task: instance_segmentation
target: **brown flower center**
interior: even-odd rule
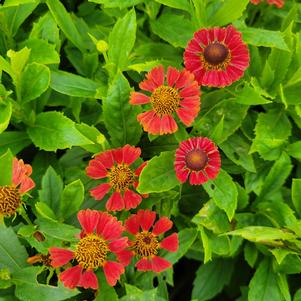
[[[150,100],[152,106],[155,113],[160,116],[169,115],[176,111],[178,107],[180,102],[180,98],[179,94],[177,90],[171,87],[167,86],[159,86],[159,87],[155,89],[151,95]]]
[[[0,186],[0,214],[6,216],[11,216],[15,214],[21,203],[21,197],[19,192],[18,189],[13,186]]]
[[[110,171],[109,174],[109,179],[110,183],[114,190],[119,191],[123,191],[129,188],[134,182],[135,177],[134,174],[127,164],[118,164],[117,166],[113,166]]]
[[[107,244],[105,240],[94,234],[89,234],[80,240],[76,247],[75,254],[75,258],[79,264],[85,269],[94,269],[103,265],[108,253],[109,249]]]
[[[199,171],[203,169],[205,169],[204,168],[208,162],[208,158],[206,153],[204,151],[197,149],[196,150],[192,150],[192,151],[186,154],[185,159],[186,164],[188,168],[195,171]]]
[[[140,257],[148,257],[153,255],[157,255],[159,247],[159,243],[156,236],[150,232],[141,232],[136,235],[133,245],[133,248],[136,254]]]
[[[205,69],[223,69],[227,67],[230,61],[231,57],[229,49],[223,44],[218,42],[216,42],[209,44],[204,50],[203,57]]]

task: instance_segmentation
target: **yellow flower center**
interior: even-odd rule
[[[134,242],[132,247],[137,255],[140,257],[149,257],[158,253],[159,247],[159,243],[156,236],[153,234],[149,232],[141,232],[136,235]]]
[[[21,197],[19,192],[17,188],[13,186],[0,186],[0,214],[6,216],[11,216],[15,214],[21,203]]]
[[[202,62],[203,60],[204,68],[207,70],[219,70],[224,69],[228,66],[231,59],[231,55],[229,50],[224,44],[217,42],[216,42],[209,44],[204,50],[203,56],[201,58]]]
[[[207,155],[204,151],[197,149],[198,150],[193,150],[190,152],[186,154],[185,159],[186,164],[188,168],[195,171],[199,171],[203,169],[207,165],[208,161],[208,159]]]
[[[114,190],[119,191],[123,191],[129,188],[134,182],[135,177],[134,174],[127,164],[118,164],[117,166],[113,166],[110,171],[109,174],[109,179],[110,183]]]
[[[106,259],[109,248],[105,240],[98,236],[94,234],[89,234],[80,240],[76,247],[75,254],[75,258],[79,264],[85,269],[94,269],[103,266],[105,259]]]
[[[165,115],[169,115],[176,111],[179,106],[180,100],[180,96],[177,90],[171,87],[167,86],[159,86],[159,87],[155,89],[151,95],[150,100],[152,106],[155,113],[161,117]]]

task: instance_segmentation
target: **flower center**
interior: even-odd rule
[[[94,269],[103,265],[108,253],[109,249],[107,243],[103,239],[98,236],[94,234],[89,234],[80,240],[76,247],[75,254],[75,258],[82,267],[86,269]]]
[[[152,106],[155,113],[161,117],[161,116],[168,115],[172,114],[178,107],[180,102],[180,98],[179,94],[177,90],[171,87],[167,86],[160,86],[154,90],[150,98],[150,101]]]
[[[208,158],[205,152],[201,150],[197,149],[196,150],[192,150],[192,151],[186,154],[185,159],[186,164],[188,168],[195,171],[199,171],[203,169],[205,169],[204,168],[208,162]]]
[[[137,234],[134,241],[133,248],[136,254],[141,257],[148,257],[153,255],[157,255],[159,247],[159,243],[155,235],[149,232],[142,232]]]
[[[134,174],[127,164],[118,164],[117,166],[113,166],[110,171],[109,174],[109,180],[112,187],[117,191],[123,191],[129,188],[134,182]]]
[[[21,197],[19,192],[18,189],[12,186],[0,186],[0,214],[5,216],[9,216],[14,215],[16,211],[19,207],[21,203]]]
[[[227,67],[230,61],[231,57],[229,50],[225,45],[218,42],[216,42],[209,44],[205,49],[203,55],[204,65],[205,69],[215,69],[215,70],[219,69],[223,69]]]

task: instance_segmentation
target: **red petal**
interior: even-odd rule
[[[120,279],[120,275],[124,273],[124,266],[120,263],[110,261],[106,261],[103,267],[106,279],[109,285],[112,286],[116,285],[117,281],[118,280]]]
[[[122,148],[118,148],[113,150],[112,149],[112,153],[115,161],[119,164],[121,164],[123,160],[123,152]]]
[[[139,84],[139,88],[143,90],[153,92],[158,86],[151,80],[147,79],[143,81]]]
[[[153,228],[152,233],[155,235],[159,235],[166,232],[167,231],[171,228],[173,224],[171,220],[170,219],[166,217],[162,217],[161,219],[156,222]]]
[[[113,241],[109,244],[109,248],[111,252],[115,252],[114,253],[123,251],[124,249],[128,247],[128,237],[123,237]]]
[[[182,88],[194,81],[194,75],[188,71],[184,69],[180,74],[180,75],[175,85],[178,89]]]
[[[140,157],[141,153],[141,149],[138,147],[134,147],[127,144],[122,148],[123,154],[123,163],[130,165],[136,160]]]
[[[180,182],[181,181],[183,183],[187,181],[187,180],[190,170],[186,169],[180,171],[176,170],[176,175]]]
[[[103,236],[103,232],[105,228],[108,223],[112,223],[110,222],[115,219],[115,218],[106,212],[99,211],[99,220],[97,225],[96,232],[97,234]]]
[[[169,236],[163,239],[160,243],[161,248],[165,249],[171,252],[175,252],[177,251],[179,246],[178,235],[177,233],[174,233]]]
[[[168,85],[172,87],[178,79],[180,74],[180,73],[177,69],[172,67],[168,67],[167,74],[167,81]]]
[[[73,289],[79,284],[81,278],[82,268],[78,265],[68,269],[61,273],[59,277],[62,282],[63,282],[64,286],[68,288]]]
[[[177,124],[172,116],[168,115],[164,115],[166,116],[162,116],[161,120],[160,131],[160,135],[167,134],[171,134],[176,132],[178,128]]]
[[[159,273],[163,271],[172,266],[170,262],[163,258],[158,256],[154,256],[151,260],[152,267],[152,271]]]
[[[94,188],[90,190],[91,195],[96,199],[94,200],[102,200],[103,198],[108,192],[111,188],[111,185],[107,183],[103,183]]]
[[[145,128],[143,129],[151,134],[156,135],[160,135],[161,133],[161,118],[157,115],[155,114],[152,119],[148,122],[147,127],[143,127]]]
[[[151,110],[137,115],[137,119],[139,123],[143,126],[144,131],[148,131],[151,123],[153,119],[154,119],[156,115],[154,111]]]
[[[99,161],[105,168],[109,169],[114,165],[114,161],[112,151],[110,150],[103,152],[95,156],[95,159]]]
[[[90,288],[94,289],[98,289],[98,280],[95,274],[92,270],[86,270],[88,271],[84,271],[79,282],[78,286],[80,286],[86,289]]]
[[[115,253],[117,257],[119,262],[123,265],[126,266],[130,263],[132,258],[134,255],[132,251],[127,250],[123,250],[123,251],[116,253]]]
[[[154,68],[148,73],[147,78],[155,83],[156,87],[158,87],[164,84],[164,69],[162,65],[159,66]]]
[[[51,265],[56,268],[64,265],[73,259],[74,255],[73,251],[68,250],[60,248],[52,247],[50,249],[49,247],[49,252],[51,261]]]
[[[139,210],[137,213],[137,215],[140,221],[140,225],[143,230],[145,231],[149,231],[149,230],[153,224],[156,218],[156,212],[153,212],[149,210]]]
[[[78,212],[77,216],[80,223],[84,231],[89,234],[89,233],[93,233],[94,230],[97,226],[99,219],[99,211],[95,210],[86,209]]]
[[[125,225],[126,231],[134,235],[136,235],[139,231],[140,224],[140,220],[137,214],[133,214],[125,221]]]
[[[125,209],[128,210],[136,208],[141,202],[142,201],[142,197],[138,194],[130,190],[126,190],[124,193],[124,197]]]
[[[204,175],[202,171],[198,172],[192,171],[189,178],[189,181],[191,185],[199,185],[204,183],[208,181],[208,180],[207,176]]]
[[[146,95],[142,93],[136,92],[131,92],[130,100],[129,103],[133,105],[138,105],[145,104],[150,102],[150,100],[149,96]]]
[[[20,194],[23,194],[27,192],[35,187],[35,183],[32,179],[28,177],[24,177],[21,182],[21,184],[19,188],[19,190],[18,188]]]
[[[150,260],[146,258],[143,258],[139,260],[135,265],[138,271],[148,271],[152,270],[152,265]]]
[[[110,220],[105,224],[101,233],[103,238],[106,240],[110,240],[108,241],[119,239],[121,235],[124,230],[124,228],[121,221],[118,221],[116,217],[111,216]]]
[[[145,161],[147,162],[143,162],[137,169],[136,168],[135,175],[139,177],[143,169],[147,164],[149,162]]]
[[[95,179],[99,179],[107,177],[108,173],[107,169],[104,166],[99,160],[94,159],[90,161],[88,166],[86,169],[86,173],[88,177]]]
[[[197,115],[192,110],[188,110],[183,108],[179,108],[176,112],[179,118],[186,126],[190,126],[192,122],[193,122]]]
[[[122,197],[120,192],[116,191],[111,195],[111,196],[107,202],[106,205],[106,209],[109,211],[120,211],[120,210],[124,209],[125,205],[124,206],[124,201]]]

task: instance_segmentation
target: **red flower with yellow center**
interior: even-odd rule
[[[89,162],[86,172],[88,176],[94,179],[99,179],[106,178],[107,182],[99,185],[90,191],[91,195],[97,200],[101,200],[111,189],[114,191],[106,203],[107,210],[112,211],[119,211],[123,209],[129,210],[130,209],[135,208],[140,204],[142,197],[146,197],[146,195],[140,195],[132,190],[138,186],[138,178],[142,170],[145,166],[146,162],[142,163],[134,172],[131,167],[131,164],[138,159],[141,153],[140,149],[126,144],[124,147],[103,152],[95,156],[95,158]]]
[[[96,289],[98,288],[98,281],[94,271],[98,268],[103,268],[106,279],[110,286],[114,286],[124,272],[124,263],[120,258],[121,263],[110,260],[113,254],[119,259],[119,252],[122,252],[128,245],[128,237],[120,237],[124,229],[120,222],[114,217],[107,213],[88,209],[79,211],[78,215],[78,219],[83,229],[80,235],[80,239],[74,250],[70,250],[56,247],[49,248],[49,252],[52,266],[57,268],[62,266],[73,260],[77,263],[77,265],[67,269],[59,275],[59,279],[63,282],[64,286],[72,289],[77,286]]]
[[[166,217],[161,217],[155,224],[156,213],[148,210],[139,210],[137,214],[133,214],[126,220],[125,225],[126,231],[134,236],[130,242],[130,250],[122,251],[120,255],[124,262],[128,263],[133,256],[137,257],[139,259],[135,265],[139,271],[153,271],[158,273],[172,266],[171,263],[158,255],[162,248],[171,252],[176,252],[178,249],[178,236],[176,232],[163,239],[159,237],[170,229],[174,223]],[[151,226],[153,230],[150,230]]]
[[[0,216],[10,216],[14,215],[21,204],[21,198],[24,194],[30,190],[35,187],[35,183],[30,177],[32,170],[31,166],[28,164],[24,164],[23,160],[19,160],[16,158],[14,158],[12,168],[12,184],[8,186],[0,186]]]
[[[150,71],[147,75],[145,80],[139,84],[140,89],[150,92],[150,96],[139,92],[131,92],[130,104],[137,105],[149,104],[152,109],[138,115],[137,119],[143,127],[143,129],[151,134],[156,135],[171,134],[177,131],[178,127],[173,115],[176,113],[178,117],[186,126],[190,126],[199,113],[200,107],[200,89],[192,74],[186,70],[180,72],[176,69],[172,67],[168,67],[167,73],[165,78],[163,66],[158,66]]]
[[[179,147],[176,151],[175,161],[174,164],[177,178],[183,183],[187,181],[188,175],[190,184],[195,185],[202,184],[206,182],[210,179],[216,178],[219,172],[221,164],[221,161],[218,149],[210,139],[202,137],[195,137],[184,141],[180,143]]]
[[[210,29],[202,29],[195,33],[193,39],[188,44],[184,53],[184,61],[186,69],[193,73],[196,79],[200,85],[216,87],[223,87],[231,84],[243,76],[244,72],[249,65],[249,54],[248,47],[242,42],[241,33],[236,30],[231,24],[228,27],[224,28],[215,27]]]
[[[266,2],[270,5],[274,5],[278,8],[282,8],[284,5],[285,1],[283,0],[266,0]],[[264,0],[250,0],[251,3],[256,5],[263,1]]]

